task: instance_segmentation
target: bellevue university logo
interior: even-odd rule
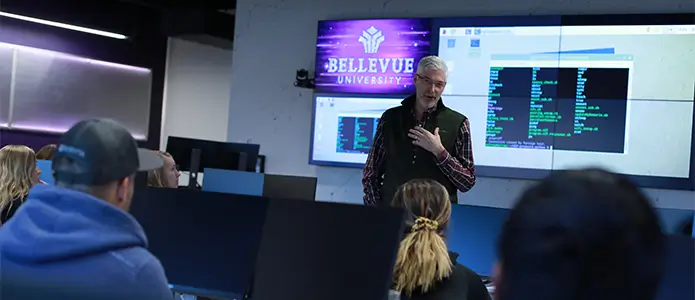
[[[385,39],[383,32],[372,26],[366,30],[362,31],[362,36],[359,37],[358,41],[363,44],[365,53],[369,54],[373,54],[377,53],[380,45]]]
[[[349,44],[355,48],[350,47],[338,52],[348,54],[343,57],[327,57],[324,66],[325,73],[332,74],[330,78],[336,80],[331,84],[341,85],[360,85],[354,91],[360,89],[367,91],[373,88],[377,90],[397,89],[398,86],[405,87],[409,84],[415,69],[415,58],[406,56],[411,50],[403,51],[390,49],[388,44],[384,48],[380,49],[381,44],[385,41],[385,34],[374,26],[370,25],[357,36],[353,35],[343,44]],[[359,45],[354,42],[359,42],[364,48],[364,55],[359,50]],[[394,35],[390,41],[394,42],[401,41]],[[381,57],[377,54],[380,50],[385,57]],[[400,36],[401,40],[407,41],[406,37]],[[393,87],[381,87],[389,84]]]

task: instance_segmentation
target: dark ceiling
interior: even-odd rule
[[[118,33],[133,37],[140,35],[142,31],[157,30],[168,36],[177,37],[183,37],[209,43],[210,39],[220,43],[213,43],[217,46],[230,47],[234,34],[234,18],[233,14],[236,4],[236,0],[81,0],[0,0],[0,10],[7,12]]]
[[[164,10],[179,8],[196,8],[216,11],[221,10],[227,11],[235,9],[236,5],[236,0],[181,0],[177,1],[167,0],[110,0],[113,1],[128,2],[136,4]]]

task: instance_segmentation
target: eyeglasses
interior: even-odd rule
[[[429,85],[427,86],[433,85],[438,89],[444,89],[446,85],[446,82],[438,81],[436,82],[430,78],[426,76],[422,76],[418,74],[416,74],[417,77],[421,79],[424,84]]]

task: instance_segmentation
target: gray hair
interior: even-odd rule
[[[427,56],[421,59],[418,64],[417,69],[417,74],[421,74],[426,71],[431,70],[438,70],[443,72],[448,75],[448,67],[445,61],[439,57],[433,55],[431,56]]]

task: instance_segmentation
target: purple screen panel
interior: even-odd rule
[[[430,19],[387,19],[385,20],[357,20],[325,21],[319,22],[317,45],[315,80],[316,92],[321,93],[399,94],[409,94],[414,92],[413,79],[419,60],[430,54]]]
[[[57,144],[60,137],[60,134],[48,133],[32,132],[12,130],[0,129],[0,147],[3,147],[7,145],[24,145],[29,147],[37,151],[44,146],[48,144]]]

